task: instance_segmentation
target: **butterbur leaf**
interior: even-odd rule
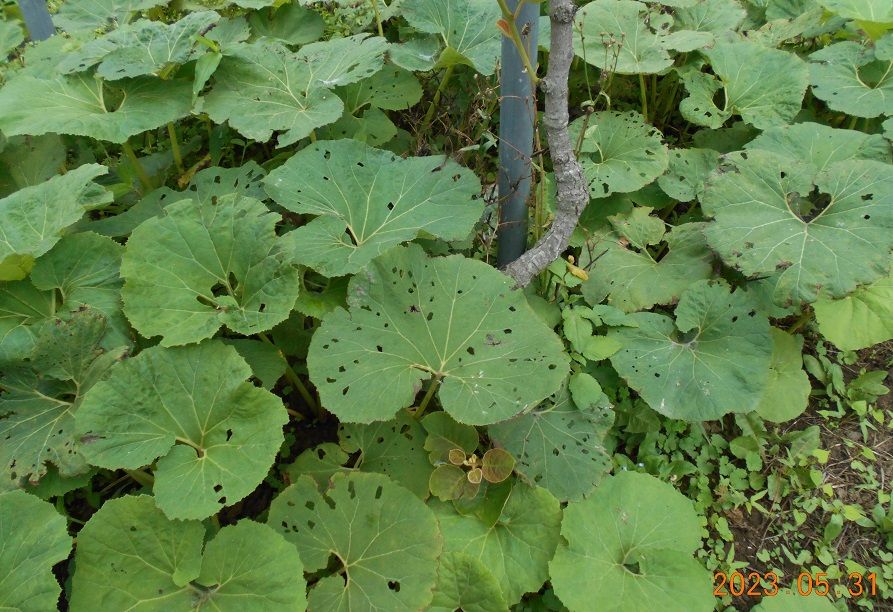
[[[438,568],[438,581],[429,610],[433,612],[453,612],[458,609],[468,612],[504,612],[508,609],[496,578],[483,562],[474,556],[464,553],[453,552],[442,555]]]
[[[516,471],[530,483],[545,488],[561,501],[580,498],[591,490],[611,467],[611,458],[605,447],[604,439],[614,419],[609,401],[591,376],[577,373],[573,378],[576,387],[594,386],[597,394],[585,389],[576,389],[581,396],[580,402],[572,402],[568,390],[564,388],[554,396],[532,411],[505,422],[489,426],[488,431],[492,439],[502,445],[518,459]]]
[[[72,34],[91,31],[107,27],[113,27],[127,23],[135,12],[165,4],[165,0],[79,0],[75,2],[67,2],[62,5],[57,15],[53,18],[55,25],[63,30]]]
[[[107,167],[96,164],[85,164],[69,172],[34,186],[24,188],[0,200],[0,267],[0,280],[18,280],[26,276],[34,259],[49,251],[61,238],[62,231],[79,220],[89,207],[111,202],[111,193],[92,182],[97,177],[107,173]]]
[[[492,448],[485,452],[483,456],[480,470],[484,479],[491,483],[499,483],[507,479],[513,472],[515,465],[515,460],[510,453],[500,448]]]
[[[286,468],[286,473],[290,482],[296,482],[303,474],[311,477],[320,485],[323,490],[327,487],[332,476],[336,473],[350,470],[343,466],[349,461],[349,455],[336,443],[324,443],[306,450],[300,454],[294,462]]]
[[[465,239],[483,213],[483,203],[476,200],[481,188],[478,179],[468,170],[441,156],[402,158],[388,151],[376,149],[350,139],[316,143],[303,149],[264,179],[267,192],[280,204],[293,212],[316,215],[315,219],[290,233],[287,238],[293,246],[296,261],[309,266],[328,276],[339,276],[356,272],[389,248],[416,238],[421,230],[445,240]]]
[[[22,27],[15,21],[10,21],[0,20],[0,56],[6,57],[10,51],[14,49],[23,42],[25,37]]]
[[[587,121],[582,117],[574,121],[568,128],[572,143],[577,141],[581,130],[587,125],[580,150],[579,159],[585,173],[593,198],[602,198],[615,193],[627,193],[640,189],[662,174],[667,168],[667,147],[662,143],[660,131],[646,124],[639,113],[633,111],[623,112],[604,111],[591,115]]]
[[[337,92],[344,102],[346,107],[350,112],[354,113],[368,106],[381,109],[398,110],[409,108],[419,102],[423,93],[421,85],[412,72],[395,66],[388,66],[372,76],[356,83],[338,89]]]
[[[704,212],[716,220],[705,232],[709,244],[726,262],[748,276],[764,275],[782,269],[776,289],[776,302],[815,301],[820,295],[838,299],[852,292],[858,285],[872,282],[887,274],[890,262],[888,255],[893,243],[893,169],[889,164],[868,160],[851,160],[832,163],[816,175],[809,166],[767,151],[754,150],[728,155],[720,171],[707,182],[701,201]]]
[[[163,347],[197,342],[210,337],[223,325],[243,335],[251,335],[271,328],[288,317],[299,292],[298,274],[274,228],[279,218],[254,198],[231,195],[218,198],[215,204],[200,204],[187,200],[168,205],[163,216],[149,219],[134,230],[128,242],[121,270],[125,283],[122,291],[125,313],[135,328],[146,337],[161,335]]]
[[[675,29],[707,32],[717,35],[736,31],[741,23],[745,18],[747,13],[740,3],[735,0],[704,0],[687,6],[674,10]]]
[[[635,313],[629,316],[639,327],[610,329],[608,334],[621,342],[623,348],[610,358],[612,365],[653,409],[668,417],[694,421],[717,419],[729,412],[747,412],[756,408],[763,393],[768,376],[773,346],[766,317],[755,312],[742,291],[730,292],[728,286],[720,282],[699,281],[691,286],[682,296],[676,309],[676,320],[657,313]]]
[[[654,209],[647,207],[635,207],[629,215],[615,215],[608,218],[615,231],[632,245],[639,249],[658,244],[662,239],[666,230],[663,220],[650,214]]]
[[[594,307],[607,297],[609,304],[627,312],[633,312],[650,308],[657,304],[669,304],[677,301],[684,290],[697,280],[709,278],[712,274],[714,256],[708,248],[703,233],[706,223],[689,223],[673,227],[664,238],[669,248],[658,261],[647,249],[635,249],[621,242],[615,234],[590,243],[592,247],[583,249],[581,264],[589,269],[589,279],[582,284],[582,294]]]
[[[477,483],[470,482],[466,471],[455,465],[442,464],[437,466],[431,473],[428,484],[429,489],[431,494],[444,501],[449,501],[459,499],[463,497],[472,498],[479,492],[480,479]]]
[[[191,113],[191,82],[179,79],[162,80],[151,77],[141,77],[108,83],[85,73],[75,75],[41,79],[26,75],[17,76],[0,89],[0,128],[8,136],[21,134],[40,135],[51,132],[91,137],[116,143],[122,143],[132,136],[177,120]],[[121,104],[111,104],[117,98]]]
[[[346,422],[367,422],[392,418],[397,410],[411,405],[422,383],[434,376],[441,381],[438,394],[443,409],[459,422],[470,424],[486,424],[509,418],[554,392],[567,373],[568,359],[557,336],[533,313],[521,292],[513,290],[511,279],[483,262],[459,256],[429,258],[418,245],[394,248],[369,264],[364,272],[351,278],[348,293],[349,311],[337,310],[327,317],[314,335],[309,349],[308,368],[324,406]]]
[[[285,374],[287,363],[281,352],[275,345],[257,340],[239,338],[237,339],[224,339],[225,343],[233,346],[250,367],[253,375],[261,384],[263,388],[271,390],[279,379]]]
[[[658,184],[663,191],[672,198],[681,202],[688,202],[697,198],[702,190],[704,183],[708,177],[719,165],[719,153],[710,149],[687,148],[689,149],[675,149],[670,152],[667,172],[658,178]]]
[[[550,565],[550,577],[556,595],[570,610],[671,610],[684,609],[696,612],[708,612],[714,608],[710,573],[691,555],[701,544],[701,528],[693,504],[671,486],[645,474],[624,472],[605,480],[589,498],[567,504],[561,530],[563,539]]]
[[[277,8],[267,8],[249,13],[248,22],[254,35],[278,40],[286,44],[295,45],[306,44],[317,40],[324,34],[325,24],[321,14],[295,3],[282,5]]]
[[[385,474],[423,499],[427,498],[430,469],[426,461],[426,453],[424,447],[425,431],[419,422],[405,412],[400,412],[394,420],[368,424],[344,423],[339,430],[340,447],[348,453],[360,453],[356,466],[360,470]]]
[[[805,62],[790,52],[764,47],[756,42],[719,42],[711,49],[702,51],[709,61],[714,76],[700,72],[685,72],[683,78],[689,96],[682,100],[679,107],[684,118],[696,124],[717,128],[733,115],[740,115],[744,121],[760,129],[791,123],[799,111],[808,83],[808,70]],[[714,103],[714,97],[721,88],[724,92],[724,105],[721,110]]]
[[[52,571],[53,566],[67,558],[71,549],[72,540],[68,534],[65,520],[52,505],[22,491],[0,493],[0,543],[0,565],[3,569],[3,574],[0,578],[0,608],[25,612],[42,612],[56,608],[61,589]]]
[[[463,455],[470,455],[476,451],[479,443],[479,438],[477,430],[471,426],[458,423],[445,412],[435,412],[424,417],[421,422],[428,434],[423,446],[429,453],[429,459],[432,464],[449,461],[453,451],[460,451]]]
[[[444,553],[463,553],[480,560],[493,574],[508,605],[516,603],[524,593],[538,590],[548,577],[548,564],[558,543],[562,513],[558,501],[545,489],[520,484],[515,484],[501,508],[497,511],[494,523],[485,522],[475,515],[459,515],[451,504],[435,501],[429,502],[437,516],[444,539]]]
[[[85,473],[88,467],[80,451],[75,429],[74,417],[83,401],[84,395],[125,353],[124,347],[106,351],[101,345],[106,334],[106,318],[96,311],[83,310],[74,314],[69,320],[51,319],[42,327],[34,343],[29,362],[0,372],[0,385],[5,391],[0,398],[0,490],[23,486],[25,482],[35,485],[53,464],[61,476],[68,477]]]
[[[0,151],[0,197],[4,197],[21,188],[37,185],[52,178],[62,169],[66,159],[67,150],[59,136],[53,133],[38,137],[22,136],[8,138]]]
[[[469,65],[482,74],[491,76],[495,71],[500,49],[501,33],[495,24],[502,15],[498,5],[487,0],[456,0],[445,2],[441,0],[406,0],[401,3],[401,14],[417,31],[439,35],[445,47],[440,54],[437,66],[444,67],[459,64]]]
[[[295,548],[268,526],[247,520],[221,529],[209,543],[204,544],[205,529],[199,521],[171,521],[157,508],[150,496],[127,496],[106,501],[79,533],[72,586],[71,607],[76,610],[101,609],[187,609],[226,611],[290,611],[306,609],[302,563]]]
[[[819,3],[829,11],[846,18],[875,23],[886,23],[893,22],[893,8],[887,0],[819,0]]]
[[[764,394],[756,410],[761,417],[772,422],[785,422],[795,418],[807,409],[811,389],[811,385],[807,375],[803,368],[803,360],[802,356],[803,342],[802,337],[791,335],[774,327],[770,329],[773,341],[773,351],[768,380]]]
[[[309,608],[316,610],[385,610],[424,609],[430,603],[436,578],[436,568],[442,545],[436,518],[420,499],[382,474],[355,473],[350,475],[334,474],[329,489],[321,494],[312,479],[304,476],[283,491],[270,506],[268,523],[295,545],[307,572],[322,572],[322,576],[309,590]],[[334,569],[329,564],[332,557],[337,560]]]
[[[857,288],[852,294],[838,300],[820,299],[813,304],[819,329],[824,337],[832,342],[841,350],[850,351],[862,349],[888,340],[893,338],[893,276],[886,276],[869,285]]]
[[[117,365],[108,378],[89,391],[76,415],[78,430],[84,440],[82,448],[91,464],[112,469],[136,469],[157,460],[154,490],[157,505],[172,519],[203,519],[247,496],[265,477],[283,440],[282,427],[287,420],[287,413],[276,396],[245,381],[252,373],[235,349],[215,340],[198,345],[171,349],[153,347]]]
[[[827,104],[830,109],[844,112],[853,116],[870,118],[893,113],[893,75],[891,75],[891,61],[878,60],[870,47],[865,47],[854,41],[844,41],[827,46],[809,55],[811,81],[813,94]]]

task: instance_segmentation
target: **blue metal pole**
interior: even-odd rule
[[[499,168],[498,180],[499,212],[497,266],[501,268],[518,258],[527,249],[528,221],[527,203],[531,187],[531,160],[536,112],[530,77],[525,70],[521,56],[510,38],[502,36],[500,85]],[[532,64],[536,65],[540,3],[526,3],[521,9],[516,22],[519,32]],[[508,8],[514,12],[520,0],[507,0]]]
[[[32,41],[40,41],[48,38],[55,33],[55,28],[51,17],[48,11],[45,0],[18,0],[18,4],[23,16]]]

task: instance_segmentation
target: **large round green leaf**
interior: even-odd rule
[[[295,548],[267,526],[245,520],[236,525],[224,527],[203,547],[205,529],[199,521],[170,521],[155,505],[150,496],[128,496],[106,501],[79,533],[72,587],[71,607],[73,611],[102,610],[204,610],[240,612],[297,611],[306,609],[305,587],[302,563]]]
[[[893,22],[893,7],[888,0],[819,0],[820,4],[830,11],[846,18],[877,23],[886,23]]]
[[[223,325],[241,334],[249,335],[270,329],[288,317],[299,292],[298,274],[284,245],[275,232],[279,217],[253,198],[231,195],[218,198],[216,203],[197,204],[190,199],[167,206],[164,216],[151,218],[134,230],[128,242],[121,268],[125,283],[122,291],[125,313],[135,328],[146,337],[161,335],[163,347],[197,342],[210,337]]]
[[[669,417],[693,421],[717,419],[730,412],[748,412],[756,408],[763,394],[768,375],[773,346],[766,317],[755,312],[743,291],[731,292],[726,284],[698,281],[683,294],[676,309],[676,321],[660,313],[634,313],[627,318],[639,326],[610,329],[608,336],[620,342],[623,348],[611,357],[612,365],[653,409]]]
[[[268,523],[295,545],[308,572],[323,572],[322,576],[309,591],[309,608],[320,611],[401,610],[421,610],[430,603],[436,578],[436,568],[442,545],[437,522],[432,512],[415,496],[383,475],[356,473],[350,475],[335,474],[328,489],[321,494],[312,478],[303,477],[283,491],[271,504]],[[332,556],[337,561],[335,566],[330,565]]]
[[[649,475],[624,472],[605,481],[585,500],[568,504],[561,530],[564,539],[550,565],[551,581],[556,595],[571,611],[686,610],[693,612],[708,612],[715,608],[711,575],[691,555],[701,545],[701,530],[699,520],[691,502],[671,486]]]
[[[774,327],[770,329],[773,341],[773,351],[769,374],[764,394],[756,410],[761,417],[772,422],[785,422],[795,418],[805,411],[808,406],[811,386],[808,376],[804,371],[802,354],[803,340],[801,336],[793,336]]]
[[[822,335],[842,350],[848,351],[857,350],[893,339],[893,276],[887,276],[869,285],[860,287],[850,295],[839,300],[819,299],[814,305],[816,320]]]
[[[816,175],[809,165],[762,150],[727,155],[721,170],[707,182],[701,201],[705,213],[715,218],[715,223],[705,231],[710,245],[729,264],[748,276],[765,275],[783,269],[776,290],[776,302],[816,300],[818,296],[843,297],[860,285],[874,281],[887,273],[890,262],[888,255],[893,244],[893,168],[889,164],[867,160],[851,160],[832,163]]]
[[[100,312],[84,309],[74,313],[69,320],[49,319],[37,335],[28,361],[0,370],[0,387],[5,391],[0,397],[0,490],[19,487],[25,484],[36,485],[52,464],[61,477],[70,477],[87,472],[88,467],[79,450],[78,440],[74,430],[74,416],[83,400],[84,394],[105,375],[110,367],[124,356],[126,346],[108,350],[103,347],[107,332],[106,318]]]
[[[639,113],[632,111],[622,113],[608,111],[592,114],[588,119],[581,117],[570,124],[569,131],[572,142],[578,142],[584,125],[588,126],[583,137],[578,158],[584,170],[593,198],[603,198],[615,193],[626,193],[638,190],[651,182],[666,170],[668,162],[667,149],[658,130],[646,124]]]
[[[57,15],[53,19],[55,25],[69,33],[90,32],[110,26],[127,23],[135,12],[165,4],[165,0],[78,0],[74,2],[66,2],[62,4]]]
[[[50,250],[60,239],[63,230],[78,221],[89,207],[111,202],[112,194],[93,182],[96,177],[107,174],[107,167],[96,164],[85,164],[63,175],[57,176],[37,185],[23,188],[0,200],[0,281],[23,279],[30,270],[34,259]]]
[[[162,80],[152,77],[141,77],[123,80],[110,84],[87,73],[44,79],[22,74],[9,81],[0,91],[0,127],[7,136],[22,134],[39,135],[52,132],[85,136],[122,144],[131,136],[159,127],[188,115],[192,104],[191,81],[179,79]],[[121,101],[116,106],[114,100]]]
[[[430,258],[416,245],[396,248],[370,263],[364,272],[353,277],[348,288],[349,311],[337,310],[326,318],[311,340],[307,366],[325,407],[346,422],[368,422],[392,418],[397,410],[411,405],[423,381],[432,378],[442,381],[437,395],[444,409],[460,423],[488,424],[509,418],[556,392],[567,372],[568,360],[560,340],[529,307],[522,292],[513,290],[512,280],[485,263],[460,256]]]
[[[768,48],[756,42],[719,42],[711,49],[703,51],[708,60],[714,76],[702,72],[688,71],[682,77],[689,95],[681,101],[679,108],[684,118],[696,124],[717,129],[734,114],[740,115],[744,121],[760,129],[791,123],[799,111],[808,83],[808,70],[805,62],[796,55],[787,51]],[[720,88],[724,91],[724,105],[721,109],[713,102]]]
[[[486,0],[403,0],[400,5],[400,13],[415,30],[440,36],[446,48],[439,54],[438,67],[445,67],[461,64],[470,65],[483,75],[492,75],[495,71],[500,49],[501,33],[494,23],[503,16],[497,3]]]
[[[303,149],[264,179],[267,191],[279,204],[297,213],[317,215],[316,219],[288,234],[297,260],[331,277],[357,272],[386,249],[415,238],[423,231],[446,240],[466,239],[483,212],[483,202],[475,201],[480,191],[480,184],[474,174],[441,156],[403,158],[390,152],[373,148],[351,139],[316,143]]]
[[[826,47],[809,55],[812,90],[814,95],[825,102],[829,108],[859,117],[876,117],[883,114],[893,114],[893,76],[891,72],[893,61],[877,59],[873,50],[853,41],[844,41]]]
[[[70,552],[72,543],[67,531],[65,518],[58,513],[52,505],[22,491],[14,491],[0,494],[0,583],[0,609],[24,612],[43,612],[56,609],[61,589],[52,572],[53,565],[67,558]]]
[[[538,590],[549,577],[548,564],[558,544],[562,512],[558,501],[547,490],[518,483],[511,490],[507,499],[497,512],[494,521],[486,521],[473,514],[463,515],[456,512],[452,505],[434,500],[429,502],[437,515],[443,535],[445,553],[463,553],[481,561],[497,579],[506,602],[510,605],[518,602],[525,593]]]
[[[154,490],[158,505],[169,517],[183,519],[204,518],[242,499],[254,490],[267,474],[283,441],[282,427],[287,420],[287,413],[276,396],[245,381],[251,374],[250,368],[232,347],[217,341],[210,341],[199,345],[170,349],[155,347],[117,365],[108,378],[88,391],[76,416],[77,427],[82,437],[82,451],[91,464],[112,469],[136,469],[157,460]]]
[[[504,612],[508,609],[496,578],[481,560],[465,553],[452,552],[442,554],[438,568],[438,580],[431,606],[427,609],[431,612],[454,612],[458,609],[464,612]]]
[[[710,33],[717,35],[736,31],[747,14],[741,4],[735,0],[703,0],[688,7],[679,8],[674,11],[676,29],[684,29]]]
[[[572,400],[567,389],[562,389],[555,396],[533,410],[508,421],[489,426],[488,430],[490,437],[518,459],[515,470],[531,484],[545,488],[561,501],[580,498],[594,488],[611,466],[611,459],[605,447],[604,439],[613,422],[614,416],[608,399],[603,393],[577,394],[578,404]],[[585,380],[586,374],[576,374],[574,380]],[[596,382],[589,377],[591,383]]]

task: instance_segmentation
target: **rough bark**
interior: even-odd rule
[[[551,25],[551,45],[547,75],[541,82],[540,87],[545,95],[545,109],[543,120],[557,187],[555,218],[550,228],[537,244],[502,270],[515,280],[517,286],[525,286],[560,255],[567,248],[570,238],[589,199],[589,192],[584,173],[574,154],[573,144],[568,133],[569,114],[568,109],[569,92],[568,87],[569,70],[573,59],[573,22],[576,9],[573,0],[551,0],[550,13]]]

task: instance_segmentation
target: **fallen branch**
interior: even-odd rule
[[[537,244],[502,270],[511,276],[518,286],[525,286],[560,255],[567,248],[570,238],[589,199],[588,187],[582,168],[576,159],[568,131],[569,114],[568,109],[568,78],[573,55],[573,22],[576,9],[573,0],[552,0],[550,9],[551,29],[551,46],[549,58],[548,74],[539,84],[545,95],[545,113],[543,119],[550,151],[557,188],[556,209],[555,218],[550,228]]]

